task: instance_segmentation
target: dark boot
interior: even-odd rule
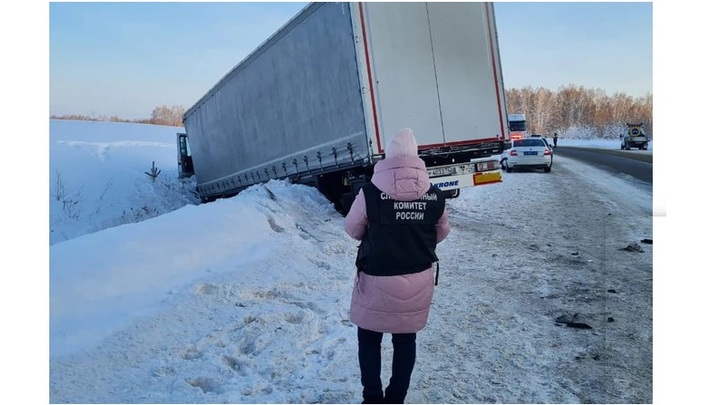
[[[393,392],[391,386],[388,387],[385,392],[384,402],[382,403],[389,404],[403,404],[407,393],[407,390],[403,392]]]
[[[364,393],[363,397],[364,397],[362,404],[382,404],[386,403],[384,398],[382,395],[376,396],[366,396]]]
[[[385,396],[383,404],[403,404],[404,402],[404,395],[395,397],[389,396]]]

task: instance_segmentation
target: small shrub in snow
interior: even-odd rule
[[[52,194],[55,200],[61,204],[63,213],[70,219],[78,220],[80,216],[82,205],[81,188],[73,192],[68,189],[64,181],[62,173],[60,170],[56,170],[55,188]]]
[[[154,182],[159,175],[161,171],[162,170],[158,169],[155,165],[155,161],[153,161],[152,164],[150,172],[145,172],[145,174],[146,174],[152,178]]]

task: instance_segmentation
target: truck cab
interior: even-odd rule
[[[191,177],[194,173],[194,168],[190,146],[187,134],[183,133],[177,133],[178,168],[178,178],[184,178]]]
[[[526,118],[525,114],[519,113],[513,114],[508,114],[508,126],[510,134],[510,140],[522,139],[526,137],[527,129],[527,125]]]

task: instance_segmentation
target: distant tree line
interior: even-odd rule
[[[562,137],[575,138],[617,138],[623,133],[627,123],[642,123],[647,135],[652,137],[653,121],[653,104],[652,93],[641,97],[631,97],[622,92],[609,96],[601,89],[590,89],[580,86],[571,85],[560,87],[556,92],[543,88],[524,87],[520,89],[510,89],[506,91],[506,100],[508,113],[525,113],[529,132],[545,135],[550,135],[556,132]]]
[[[506,93],[507,113],[525,113],[528,123],[528,132],[547,135],[557,132],[561,137],[574,138],[618,138],[623,132],[627,123],[642,123],[647,135],[652,137],[653,121],[652,117],[653,105],[652,95],[648,94],[642,97],[633,97],[618,92],[609,97],[603,90],[586,88],[582,86],[569,85],[561,87],[555,92],[544,88],[524,87],[520,89],[508,89]],[[186,109],[180,105],[170,106],[162,105],[154,109],[150,118],[130,120],[112,116],[93,117],[78,115],[50,116],[51,119],[60,119],[140,123],[183,127],[182,119]]]
[[[181,106],[177,105],[169,107],[165,105],[154,108],[150,118],[140,119],[124,119],[115,115],[111,116],[106,116],[64,115],[61,116],[51,115],[50,119],[76,120],[89,121],[124,122],[129,123],[136,123],[182,127],[183,116],[185,112],[185,108]]]

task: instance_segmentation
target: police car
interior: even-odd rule
[[[502,168],[508,172],[521,168],[530,169],[542,169],[546,172],[550,173],[553,161],[553,150],[544,138],[540,136],[533,136],[524,139],[512,140],[510,149],[504,151],[501,161]]]

